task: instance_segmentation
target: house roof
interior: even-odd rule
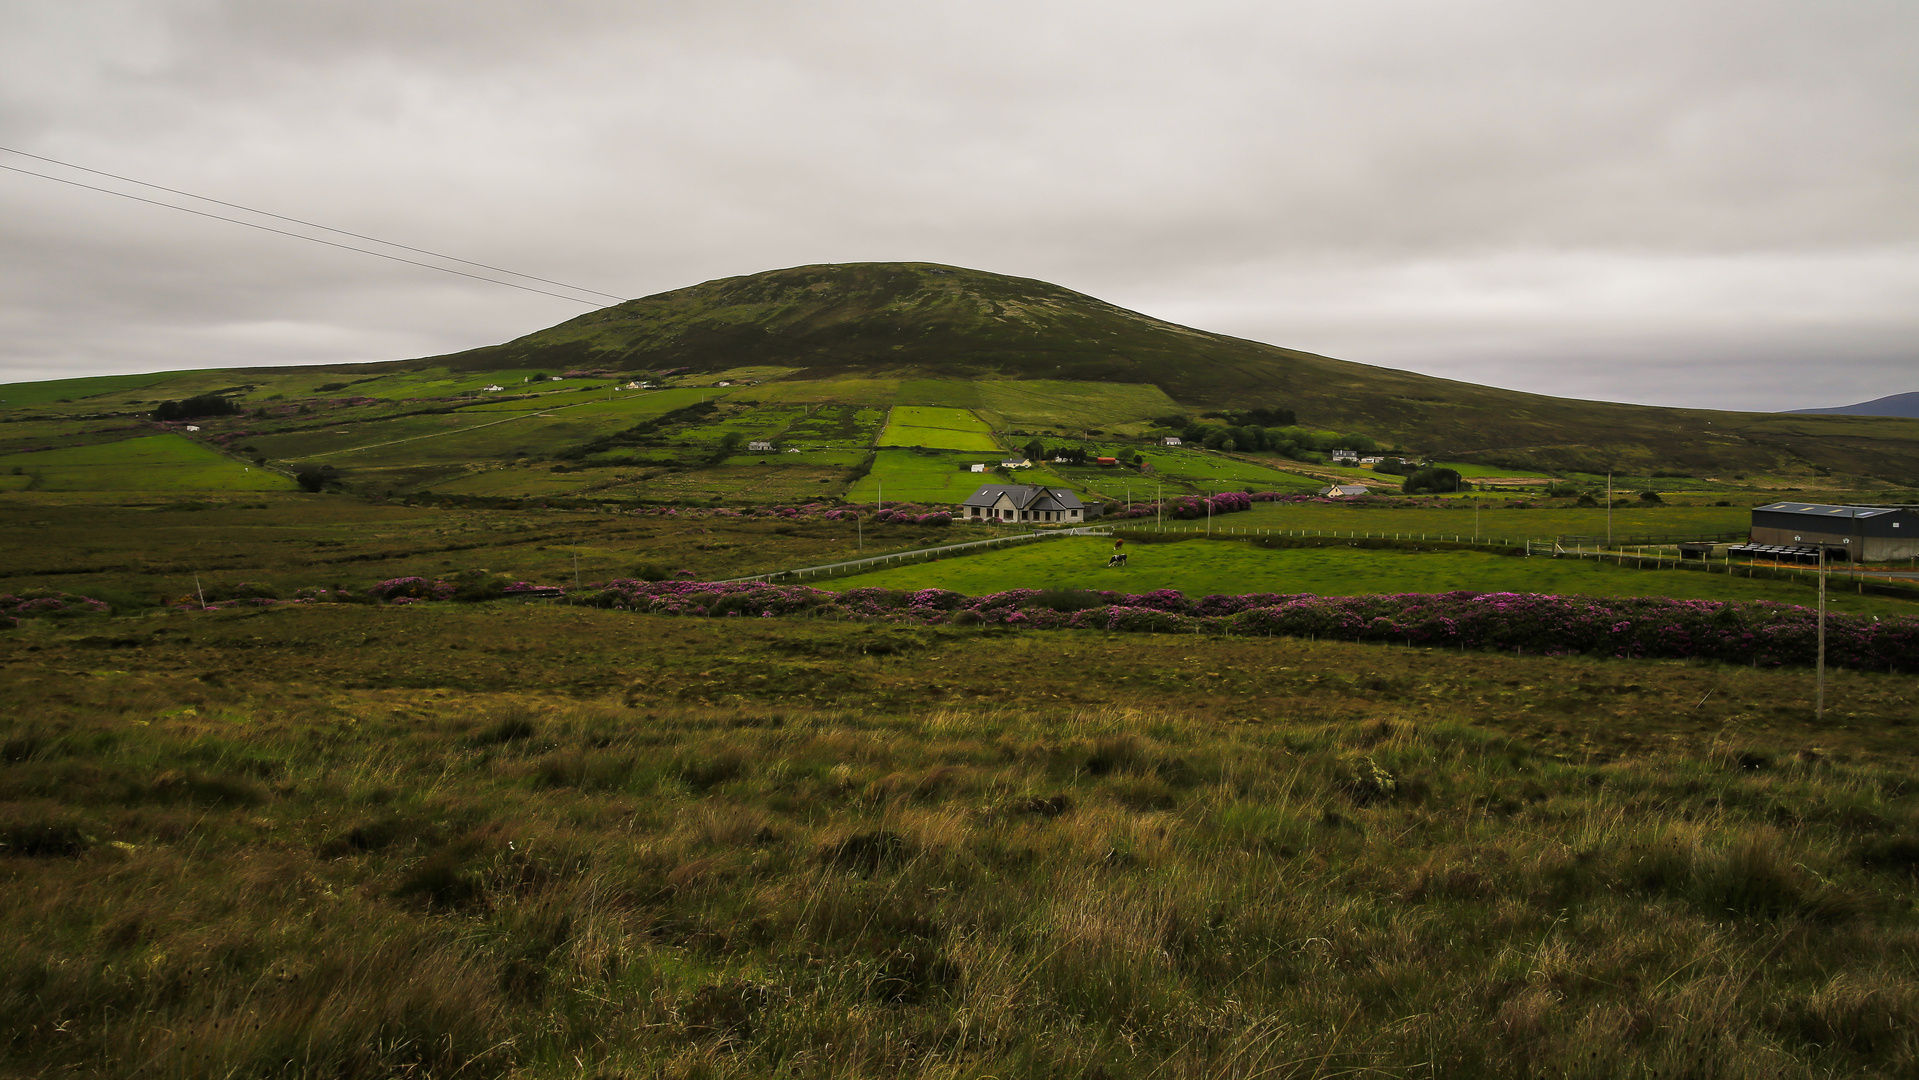
[[[1822,518],[1854,518],[1865,519],[1899,513],[1899,508],[1851,506],[1786,502],[1781,502],[1754,509],[1764,511],[1791,513]]]
[[[1367,494],[1369,490],[1365,485],[1347,485],[1331,484],[1322,493],[1336,493],[1342,495],[1360,495]]]
[[[972,495],[962,502],[963,506],[991,507],[1004,495],[1020,510],[1066,510],[1083,508],[1083,504],[1071,491],[1064,489],[1052,489],[1028,485],[990,484],[982,486]]]

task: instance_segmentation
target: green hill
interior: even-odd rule
[[[922,262],[807,266],[713,281],[604,308],[509,342],[442,356],[367,364],[195,371],[0,386],[0,490],[52,484],[50,452],[171,432],[192,438],[245,468],[328,470],[330,481],[356,490],[501,496],[786,501],[880,490],[947,492],[957,472],[1033,441],[1150,463],[1152,482],[1180,492],[1225,486],[1317,486],[1334,473],[1242,453],[1235,458],[1156,445],[1188,419],[1229,411],[1290,410],[1304,430],[1369,436],[1383,445],[1456,463],[1475,476],[1525,471],[1571,476],[1612,471],[1670,491],[1682,475],[1703,485],[1798,490],[1909,483],[1919,472],[1919,420],[1884,417],[1738,413],[1646,407],[1527,394],[1355,363],[1180,326],[1044,282]],[[214,395],[241,410],[199,419],[194,430],[154,423],[157,406]],[[1031,478],[1123,498],[1128,489],[1115,472],[1037,469]],[[88,483],[140,489],[144,472],[107,470]]]
[[[1292,407],[1304,424],[1368,434],[1446,457],[1519,467],[1605,471],[1783,472],[1818,467],[1899,480],[1919,473],[1919,423],[1863,418],[1737,413],[1627,405],[1528,394],[1345,361],[1172,324],[1042,281],[935,264],[877,263],[814,265],[717,280],[605,308],[513,341],[428,361],[456,369],[592,368],[717,371],[756,365],[792,369],[791,379],[873,376],[1070,381],[1153,385],[1194,411],[1277,405]]]

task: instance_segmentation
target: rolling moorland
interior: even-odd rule
[[[1919,1073],[1919,676],[1894,662],[1829,670],[1822,717],[1804,647],[1729,662],[1245,632],[1249,621],[1166,620],[1172,632],[1021,628],[974,618],[850,617],[939,588],[1082,609],[1102,591],[1354,595],[1501,592],[1693,601],[1708,624],[1812,603],[1809,584],[1722,560],[1712,572],[1525,553],[1524,540],[1639,543],[1735,534],[1774,497],[1907,503],[1918,421],[1638,409],[1469,388],[1175,328],[1042,283],[905,263],[779,271],[636,300],[503,346],[428,360],[323,369],[189,372],[0,387],[0,611],[0,748],[0,1075],[416,1077],[1897,1077]],[[1251,489],[1288,495],[1219,517],[1212,539],[1130,518],[1127,566],[1106,568],[1111,538],[1064,538],[817,581],[831,603],[749,618],[704,583],[998,534],[877,499],[937,509],[988,479],[1052,483],[1113,504]],[[1341,442],[1438,459],[1503,490],[1397,497],[1398,478],[1329,461]],[[1839,576],[1829,606],[1854,628],[1913,624],[1916,590]],[[1444,425],[1506,408],[1541,442],[1475,456]],[[1035,441],[1128,462],[970,473]],[[1263,409],[1265,447],[1161,445],[1201,422],[1247,434]],[[690,590],[683,615],[632,610],[616,578]],[[155,419],[156,408],[211,393],[233,410]],[[1305,497],[1330,480],[1368,484],[1379,496],[1335,502]],[[1394,404],[1413,389],[1456,404]]]

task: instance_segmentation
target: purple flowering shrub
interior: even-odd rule
[[[300,589],[296,591],[293,598],[295,602],[316,603],[346,603],[352,601],[352,594],[347,590],[315,586]]]
[[[1213,595],[1194,601],[1171,589],[1136,595],[1089,591],[1076,594],[1076,603],[1060,604],[1055,593],[1020,588],[973,598],[939,588],[911,591],[867,587],[836,594],[799,585],[615,580],[584,603],[669,615],[778,617],[792,615],[930,624],[1001,625],[1039,629],[1078,628],[1134,632],[1193,632],[1301,636],[1550,654],[1710,660],[1771,666],[1812,662],[1816,647],[1816,615],[1808,608],[1771,602],[1741,602],[1466,592],[1340,597],[1276,594]],[[1919,671],[1919,619],[1876,619],[1868,616],[1828,615],[1828,661],[1840,666],[1901,671]]]
[[[90,614],[103,614],[110,611],[110,605],[103,601],[86,596],[36,588],[21,595],[0,594],[0,615],[8,618],[7,626],[17,625],[18,618],[68,617]]]
[[[444,600],[452,598],[459,586],[452,582],[428,579],[416,576],[410,576],[386,580],[375,585],[368,590],[371,594],[388,603],[396,603],[402,601]]]

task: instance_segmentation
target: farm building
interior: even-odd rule
[[[999,467],[1011,469],[1014,468],[1031,468],[1031,463],[1029,459],[1018,457],[1013,457],[1000,461]]]
[[[1732,550],[1748,554],[1789,554],[1816,559],[1819,549],[1826,549],[1828,559],[1863,562],[1878,562],[1919,557],[1919,512],[1909,507],[1878,507],[1779,502],[1752,509],[1750,543]],[[1773,552],[1756,552],[1751,549],[1763,547],[1780,550]]]
[[[1359,454],[1355,451],[1341,448],[1332,450],[1330,457],[1333,462],[1357,462],[1359,458]]]
[[[967,520],[1009,522],[1063,523],[1082,524],[1087,517],[1084,505],[1071,491],[1024,485],[989,484],[983,486],[961,504],[962,516]]]
[[[754,440],[749,442],[748,449],[751,452],[772,452],[775,448],[773,442],[766,440]]]
[[[1363,485],[1355,484],[1344,485],[1338,484],[1332,484],[1320,490],[1318,494],[1323,497],[1346,497],[1359,496],[1368,494],[1369,489]]]
[[[1169,436],[1161,439],[1161,444],[1165,446],[1182,446],[1182,441],[1181,437]]]
[[[988,465],[981,463],[976,463],[969,466],[969,471],[975,473],[983,473],[988,471]]]

